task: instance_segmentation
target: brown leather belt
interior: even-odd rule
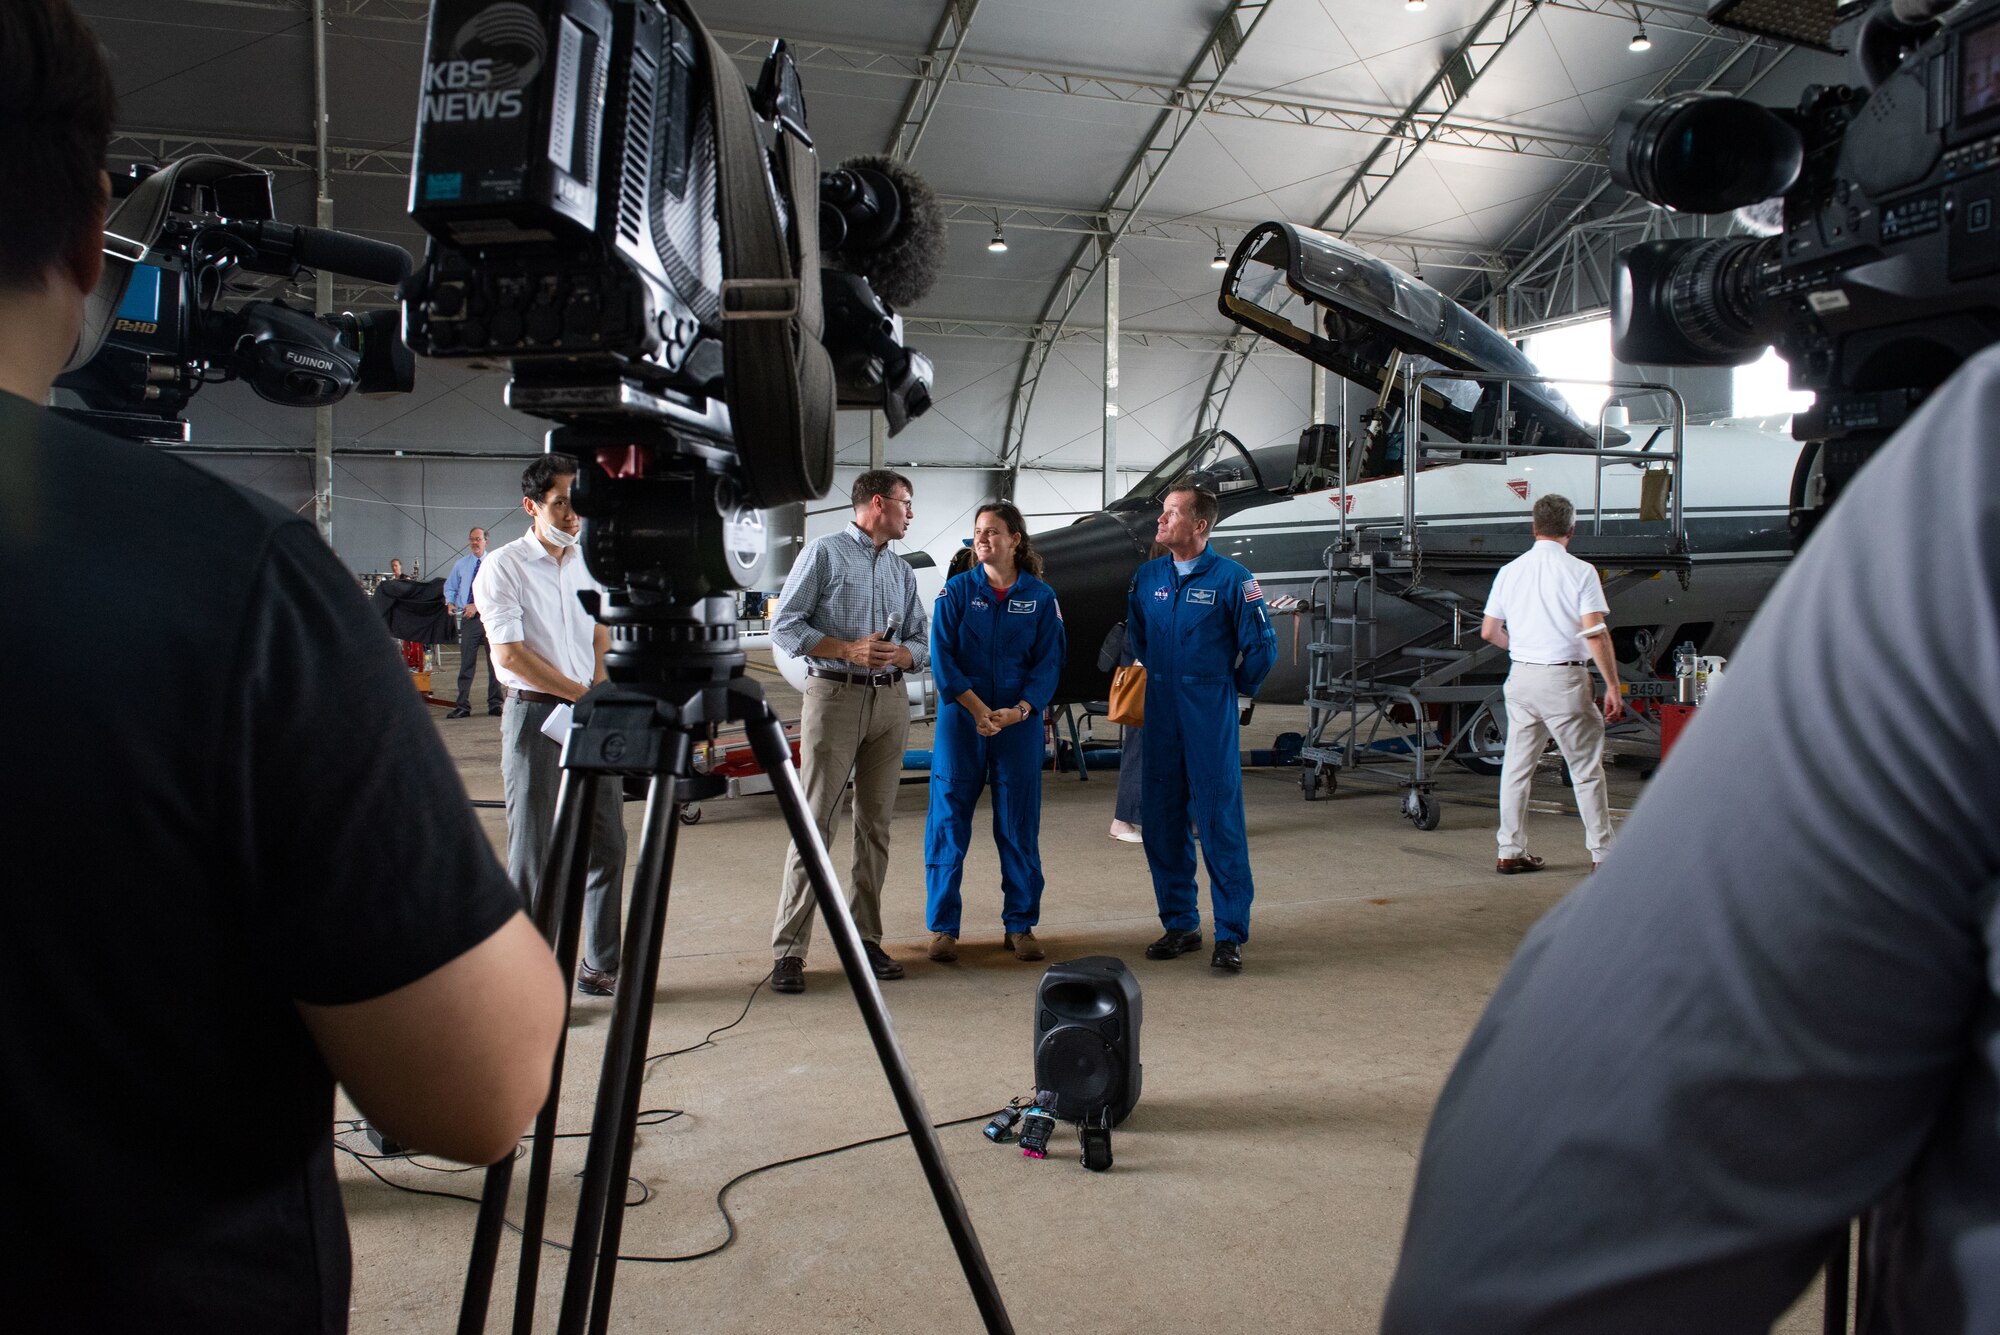
[[[808,665],[808,676],[858,685],[879,686],[893,685],[901,681],[903,676],[902,669],[895,669],[884,672],[844,672]]]
[[[564,697],[544,692],[517,688],[509,688],[507,693],[511,697],[532,703],[556,705],[575,703]]]

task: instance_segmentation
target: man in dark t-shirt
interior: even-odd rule
[[[36,199],[37,209],[0,211],[0,565],[10,572],[8,648],[0,656],[7,743],[0,813],[0,1122],[9,1146],[0,1167],[0,1325],[10,1331],[343,1332],[347,1319],[350,1257],[329,1142],[335,1079],[386,1132],[415,1147],[480,1163],[508,1153],[545,1093],[564,1000],[561,979],[475,820],[425,713],[357,589],[313,530],[285,511],[154,450],[96,435],[38,406],[85,326],[85,297],[99,281],[111,83],[93,39],[65,0],[8,0],[0,9],[0,200]],[[90,656],[101,608],[120,608],[119,652]]]

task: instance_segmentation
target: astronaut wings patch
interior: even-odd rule
[[[1241,583],[1243,599],[1246,603],[1262,601],[1263,597],[1259,584],[1255,578]]]

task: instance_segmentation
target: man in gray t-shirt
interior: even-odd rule
[[[2000,819],[2000,540],[2000,349],[1970,361],[1855,479],[1757,619],[1732,662],[1729,687],[1704,709],[1621,832],[1615,856],[1532,930],[1448,1081],[1428,1133],[1384,1333],[1764,1332],[1804,1290],[1851,1216],[1872,1210],[1862,1330],[1918,1333],[2000,1331]]]

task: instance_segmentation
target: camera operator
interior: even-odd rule
[[[1383,1332],[1765,1332],[1803,1291],[1853,1215],[1872,1212],[1858,1330],[1913,1333],[2000,1331],[2000,825],[1991,810],[2000,775],[2000,545],[2000,348],[1969,361],[1857,476],[1758,616],[1731,664],[1729,688],[1704,708],[1629,820],[1605,866],[1542,919],[1527,938],[1446,1084],[1423,1153]]]
[[[11,479],[0,505],[0,552],[16,577],[0,691],[17,706],[8,724],[11,783],[0,816],[8,857],[6,924],[0,931],[0,1118],[12,1145],[0,1190],[0,1234],[8,1238],[4,1309],[9,1330],[339,1332],[347,1326],[350,1255],[331,1146],[334,1080],[386,1134],[415,1148],[481,1163],[508,1154],[544,1096],[563,1011],[555,965],[497,864],[419,701],[350,578],[306,522],[162,452],[96,435],[39,406],[78,340],[99,275],[108,183],[102,168],[114,111],[111,77],[92,34],[66,0],[9,0],[0,10],[0,441]],[[94,664],[89,699],[62,693],[71,645],[86,640],[103,605],[122,608],[120,651]]]

